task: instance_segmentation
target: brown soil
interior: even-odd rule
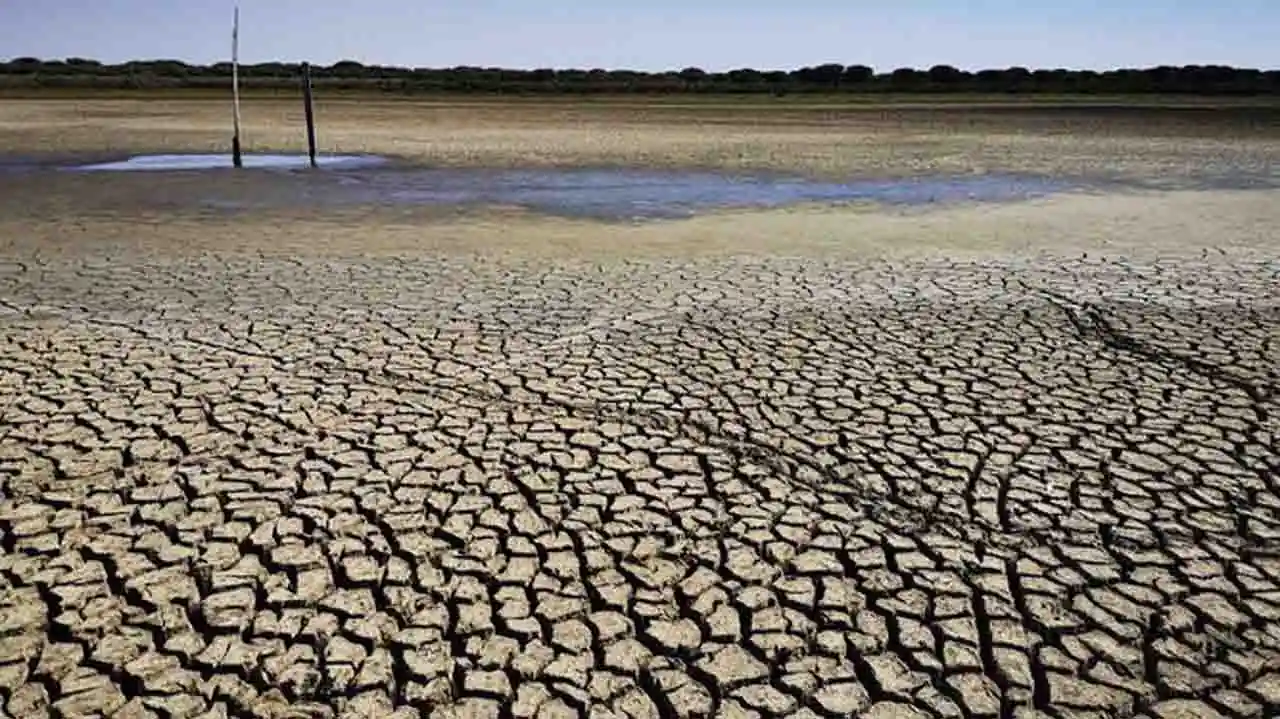
[[[7,716],[471,716],[1264,717],[1280,715],[1280,451],[1280,202],[1275,191],[1147,191],[925,210],[801,207],[632,226],[552,219],[513,210],[350,208],[330,213],[200,214],[156,199],[200,190],[159,177],[0,180],[0,714]],[[334,149],[395,152],[430,162],[752,164],[819,172],[961,168],[1118,168],[1145,178],[1214,161],[1229,171],[1274,162],[1275,139],[1205,127],[1144,134],[1100,119],[1083,135],[1006,123],[929,129],[919,120],[834,120],[831,127],[662,109],[651,118],[616,109],[384,105],[325,106],[322,138]],[[9,102],[0,107],[0,145],[75,152],[220,148],[221,104]],[[250,108],[251,146],[297,147],[292,109],[270,104]]]
[[[1178,178],[1219,165],[1262,170],[1280,160],[1280,126],[1267,108],[1082,110],[1078,108],[927,106],[834,106],[825,104],[566,102],[393,101],[335,100],[318,105],[319,142],[325,151],[386,153],[433,164],[501,166],[609,164],[791,170],[837,176],[948,172],[1015,171]],[[229,106],[222,100],[77,100],[16,100],[0,104],[0,151],[81,152],[228,151],[230,136]],[[251,98],[244,106],[245,139],[249,150],[297,150],[306,147],[299,102]]]

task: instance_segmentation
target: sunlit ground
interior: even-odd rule
[[[1264,717],[1280,712],[1280,567],[1276,567],[1280,329],[1276,131],[1225,115],[1191,122],[1182,115],[769,106],[374,102],[321,104],[319,133],[324,152],[386,154],[427,168],[604,167],[785,173],[825,181],[1010,173],[1096,183],[1028,200],[897,205],[812,202],[767,210],[717,209],[686,219],[608,222],[508,206],[371,203],[210,207],[200,197],[275,198],[284,180],[269,173],[11,173],[0,176],[0,698],[6,715],[227,716],[449,715],[474,716],[1041,716]],[[0,148],[58,163],[104,161],[135,153],[226,152],[228,109],[217,101],[9,101],[0,106]],[[304,148],[298,103],[257,101],[244,108],[250,150],[298,153]]]

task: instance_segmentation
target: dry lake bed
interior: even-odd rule
[[[0,333],[0,716],[225,717],[1015,717],[1263,718],[1280,712],[1280,163],[1280,124],[1253,110],[1142,109],[636,102],[331,102],[318,108],[325,152],[385,155],[404,168],[480,172],[638,169],[845,183],[972,177],[1033,178],[1042,191],[1020,197],[890,201],[876,195],[760,207],[697,207],[679,217],[595,217],[489,193],[463,206],[378,197],[328,205],[334,186],[382,189],[383,176],[257,171],[86,173],[65,168],[145,153],[223,152],[225,103],[191,100],[9,100],[0,113]],[[298,152],[297,103],[257,99],[245,107],[251,151]],[[500,181],[468,174],[471,189]]]

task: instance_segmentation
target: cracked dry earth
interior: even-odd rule
[[[292,258],[206,253],[183,257],[126,253],[7,258],[0,272],[0,713],[13,717],[654,716],[1261,717],[1280,712],[1280,456],[1276,441],[1280,363],[1280,263],[1207,251],[1158,262],[1081,257],[858,259],[711,258],[594,263],[448,257]]]

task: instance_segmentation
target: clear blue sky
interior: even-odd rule
[[[1166,64],[1221,64],[1272,69],[1280,67],[1280,0],[756,0],[242,0],[242,61],[303,60],[327,64],[340,59],[409,66],[595,67],[658,70],[696,66],[715,71],[735,68],[784,69],[827,62],[870,64],[879,70],[949,64],[967,69],[1013,66],[1101,69]],[[81,56],[114,62],[130,59],[174,58],[202,64],[227,58],[233,0],[0,0],[0,58]]]

